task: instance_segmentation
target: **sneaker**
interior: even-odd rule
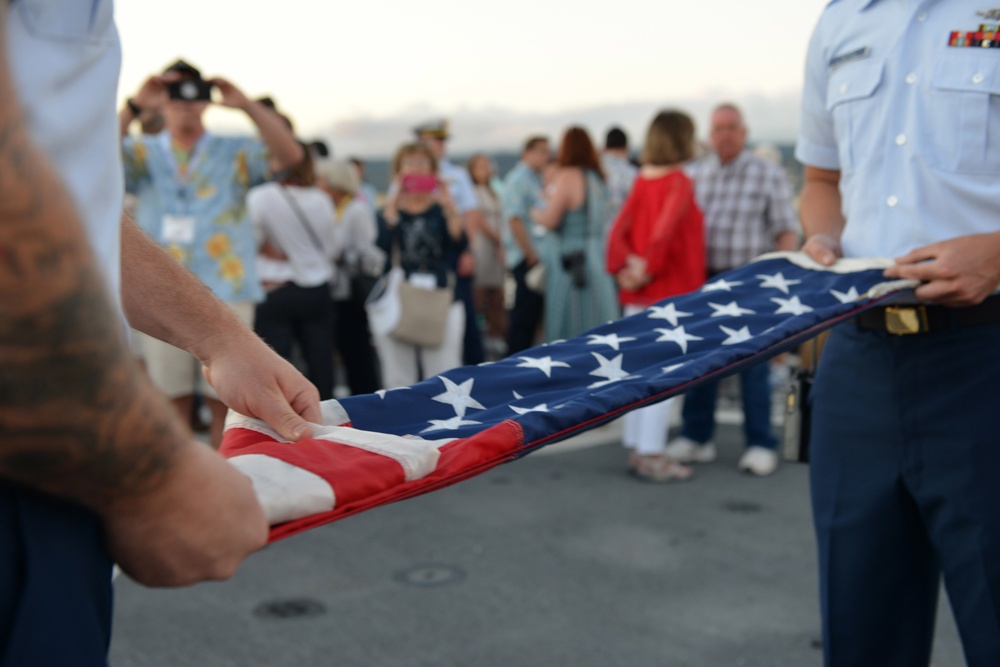
[[[756,446],[751,446],[746,449],[738,464],[738,468],[743,471],[762,477],[770,475],[775,471],[778,465],[778,456],[776,451],[768,448]]]
[[[714,461],[717,456],[716,448],[713,442],[698,443],[681,435],[665,448],[665,454],[670,458],[683,463],[709,463]]]
[[[660,454],[646,455],[633,454],[629,456],[628,473],[642,481],[657,483],[688,480],[693,474],[693,470],[689,467]]]

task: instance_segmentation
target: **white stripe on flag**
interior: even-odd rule
[[[247,454],[229,458],[229,462],[250,478],[259,501],[264,510],[270,526],[334,509],[336,501],[334,490],[321,476],[273,457],[261,454]]]

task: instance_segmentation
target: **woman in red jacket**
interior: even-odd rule
[[[657,301],[694,290],[702,285],[706,276],[705,245],[702,214],[695,201],[693,184],[681,168],[694,154],[694,125],[690,117],[680,111],[663,111],[655,117],[648,130],[642,158],[643,165],[628,197],[612,226],[608,244],[607,267],[618,283],[620,300],[624,307],[626,316],[638,313]],[[645,481],[662,482],[687,479],[692,475],[692,469],[664,455],[672,398],[658,404],[632,411],[624,417],[623,443],[630,451],[628,468],[630,473]]]

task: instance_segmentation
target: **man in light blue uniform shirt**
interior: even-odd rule
[[[1000,372],[1000,297],[991,296],[1000,282],[1000,49],[996,41],[1000,10],[972,0],[835,0],[826,8],[813,35],[807,61],[802,123],[795,155],[807,166],[800,213],[807,236],[805,251],[825,264],[839,256],[895,258],[886,276],[920,280],[913,303],[873,310],[833,331],[822,358],[813,391],[812,494],[818,551],[826,665],[922,666],[929,664],[939,584],[942,575],[970,667],[1000,666],[1000,438],[996,423],[996,385]]]

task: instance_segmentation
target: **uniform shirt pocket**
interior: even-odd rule
[[[18,0],[15,7],[21,14],[25,26],[36,38],[69,43],[83,43],[100,44],[114,38],[113,23],[113,9],[111,0]]]
[[[932,74],[929,104],[930,116],[925,126],[925,140],[933,149],[927,161],[936,168],[946,171],[960,173],[1000,173],[1000,59],[1000,54],[993,50],[963,49],[959,52],[951,51],[942,53],[936,58]]]
[[[870,60],[842,65],[830,73],[827,85],[826,106],[832,117],[836,136],[840,138],[837,144],[841,170],[846,171],[854,170],[864,148],[871,145],[866,135],[875,125],[876,115],[880,112],[875,96],[882,82],[885,64],[882,60]]]

